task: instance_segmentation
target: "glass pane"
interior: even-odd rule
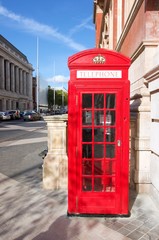
[[[90,178],[83,178],[82,186],[82,190],[85,191],[92,191],[92,179]]]
[[[105,191],[108,192],[115,192],[115,179],[111,177],[110,178],[106,178],[106,187]]]
[[[106,108],[115,108],[115,104],[116,100],[115,102],[116,99],[115,94],[107,94],[106,99]]]
[[[111,161],[107,161],[105,164],[106,169],[106,173],[107,175],[111,175],[115,173],[115,161],[109,160]]]
[[[94,181],[94,191],[100,192],[99,191],[101,192],[103,189],[102,178],[95,178]]]
[[[114,158],[115,156],[115,145],[113,144],[109,144],[111,145],[106,145],[106,157],[109,158]]]
[[[107,111],[106,114],[106,125],[114,125],[115,123],[115,111]]]
[[[109,142],[114,142],[115,140],[115,128],[107,128],[106,131],[106,141]]]
[[[92,94],[83,94],[82,97],[82,108],[92,108]]]
[[[95,128],[94,131],[94,142],[103,142],[104,140],[104,129],[102,128]]]
[[[88,128],[83,128],[82,133],[82,141],[85,142],[91,142],[92,140],[92,129]]]
[[[104,94],[95,94],[94,97],[94,108],[104,108]]]
[[[92,175],[92,161],[83,161],[82,168],[82,174],[85,175]]]
[[[102,144],[95,144],[94,147],[94,157],[97,158],[103,158],[104,156],[104,145]]]
[[[95,111],[95,115],[94,124],[97,125],[104,125],[104,111]]]
[[[91,125],[92,123],[92,111],[83,111],[82,114],[82,124],[85,125]]]
[[[102,165],[102,161],[94,161],[94,175],[102,175],[103,173]]]
[[[84,144],[82,147],[82,158],[92,158],[92,145],[90,144]]]

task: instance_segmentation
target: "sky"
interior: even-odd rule
[[[39,75],[39,87],[43,89],[48,87],[49,84],[52,87],[61,87],[68,88],[69,72],[67,63],[68,61],[68,57],[82,50],[93,48],[95,47],[95,26],[93,22],[93,0],[59,0],[61,1],[53,0],[26,0],[28,1],[20,0],[0,0],[0,34],[4,37],[27,57],[28,60],[32,65],[34,69],[33,76]]]

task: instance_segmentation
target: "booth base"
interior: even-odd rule
[[[86,213],[88,214],[82,213],[83,214],[75,213],[68,213],[67,211],[67,216],[70,217],[96,217],[111,218],[118,218],[116,217],[121,218],[126,218],[131,216],[131,215],[130,211],[128,214],[90,214]]]

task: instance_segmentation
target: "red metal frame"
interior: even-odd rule
[[[129,172],[129,90],[128,69],[130,65],[130,60],[124,56],[115,52],[102,49],[89,49],[81,52],[69,57],[68,64],[70,71],[70,78],[68,90],[68,215],[84,214],[117,215],[129,216],[129,198],[128,200],[129,186],[128,178]],[[114,108],[106,107],[107,98],[110,99],[114,97],[116,104]],[[83,107],[84,97],[89,97],[92,107]],[[95,106],[95,99],[102,99],[104,105],[100,108]],[[109,121],[113,118],[113,114],[115,119],[113,124],[109,127]],[[97,133],[102,136],[101,140],[95,139]],[[114,78],[114,71],[120,72]],[[111,172],[108,171],[108,165],[111,166]],[[90,157],[88,153],[90,147]],[[109,152],[114,152],[109,156]],[[111,132],[111,138],[108,137]],[[88,135],[90,139],[87,140]]]

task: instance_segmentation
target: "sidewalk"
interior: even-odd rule
[[[136,239],[145,240],[159,240],[159,209],[157,209],[150,197],[145,194],[136,195],[132,192],[130,197],[131,199],[130,205],[131,217],[127,218],[112,218],[72,217],[68,218],[66,214],[67,212],[67,191],[50,191],[42,189],[41,184],[41,169],[37,169],[36,174],[25,176],[28,179],[22,179],[19,181],[11,179],[0,173],[0,240],[105,240],[138,240]]]

